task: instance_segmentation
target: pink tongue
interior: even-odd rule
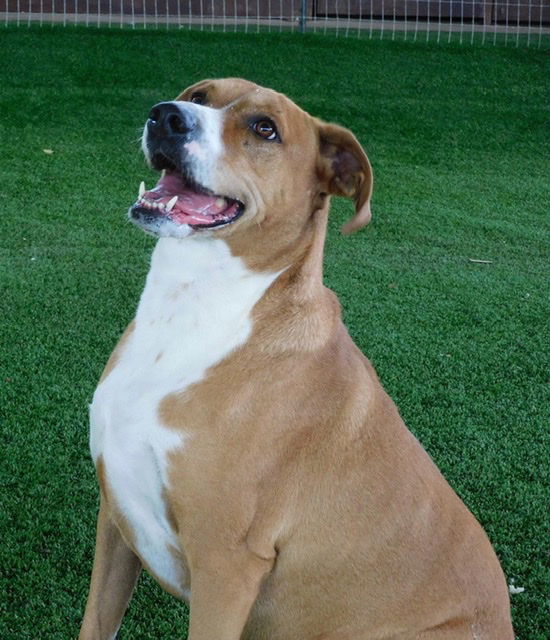
[[[146,192],[143,197],[148,200],[167,204],[174,196],[178,198],[170,212],[169,216],[179,222],[198,223],[208,223],[212,221],[211,217],[226,211],[230,205],[225,199],[198,193],[193,191],[184,183],[180,177],[174,174],[165,174],[151,191]]]

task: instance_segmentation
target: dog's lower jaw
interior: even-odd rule
[[[158,238],[169,237],[180,239],[186,238],[193,233],[193,229],[190,225],[182,224],[178,224],[167,218],[149,214],[135,205],[128,210],[128,220],[148,234]]]

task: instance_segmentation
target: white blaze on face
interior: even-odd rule
[[[175,102],[180,109],[194,109],[199,123],[199,136],[183,146],[194,178],[199,184],[215,191],[215,186],[212,182],[213,175],[223,151],[223,143],[222,139],[223,129],[223,110],[186,102]]]
[[[206,152],[204,146],[194,140],[190,142],[183,145],[185,149],[189,155],[189,156],[193,156],[197,157],[201,161],[206,161],[207,155],[206,157]]]

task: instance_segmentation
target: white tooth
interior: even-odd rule
[[[166,203],[165,208],[167,212],[170,212],[172,210],[176,203],[178,199],[178,197],[176,194],[170,201]]]
[[[226,202],[225,198],[220,197],[218,198],[217,198],[215,203],[217,207],[221,208],[225,206],[226,204]]]
[[[143,181],[140,183],[139,190],[139,196],[143,196],[145,192],[146,191],[144,182]]]

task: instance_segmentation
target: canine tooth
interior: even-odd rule
[[[176,194],[171,200],[166,203],[165,208],[167,212],[170,212],[173,208],[175,205],[178,199],[178,197]]]
[[[226,201],[225,198],[221,197],[218,197],[215,202],[216,206],[220,208],[225,206],[226,205]]]
[[[143,196],[146,190],[145,187],[144,181],[143,180],[140,184],[139,189],[139,196]]]

